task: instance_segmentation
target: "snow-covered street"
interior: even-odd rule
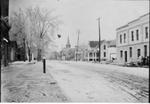
[[[148,90],[149,70],[145,68],[134,68],[124,67],[112,65],[90,63],[86,62],[56,61],[47,61],[47,69],[58,83],[58,84],[65,94],[71,101],[76,102],[148,102],[148,94],[149,96]]]
[[[148,83],[149,77],[148,73],[149,70],[145,68],[136,68],[122,67],[113,65],[94,63],[84,62],[62,61],[52,61],[46,60],[46,74],[43,73],[43,66],[42,62],[31,63],[21,62],[15,62],[5,68],[1,72],[2,77],[1,84],[2,97],[2,102],[69,102],[67,101],[74,102],[134,102],[148,102]]]

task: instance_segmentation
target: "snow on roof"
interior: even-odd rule
[[[109,40],[111,41],[107,41],[108,47],[116,47],[116,40]]]
[[[102,39],[101,44],[105,43],[109,46],[107,47],[116,47],[116,40],[111,40],[105,41],[107,40],[103,40]],[[90,48],[98,48],[99,44],[99,41],[89,41],[89,44]]]
[[[89,41],[89,44],[90,48],[95,48],[99,45],[99,41]],[[102,43],[106,40],[102,40],[101,43]]]

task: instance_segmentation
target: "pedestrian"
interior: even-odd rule
[[[143,57],[143,59],[142,62],[143,60],[143,65],[146,65],[146,57]]]
[[[144,64],[144,57],[142,55],[141,60],[141,66],[145,65]]]
[[[137,62],[138,60],[138,65],[141,66],[141,64],[142,56],[139,56]]]

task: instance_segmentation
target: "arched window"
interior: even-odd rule
[[[120,43],[122,43],[122,35],[120,35]]]

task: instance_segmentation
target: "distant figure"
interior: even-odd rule
[[[138,65],[140,65],[141,67],[142,57],[143,56],[139,56],[137,62],[138,60]]]
[[[114,58],[112,58],[112,61],[116,59]]]
[[[146,57],[146,62],[145,63],[146,65],[150,65],[149,60],[149,56]]]
[[[142,65],[146,65],[146,57],[143,57],[142,60]]]

